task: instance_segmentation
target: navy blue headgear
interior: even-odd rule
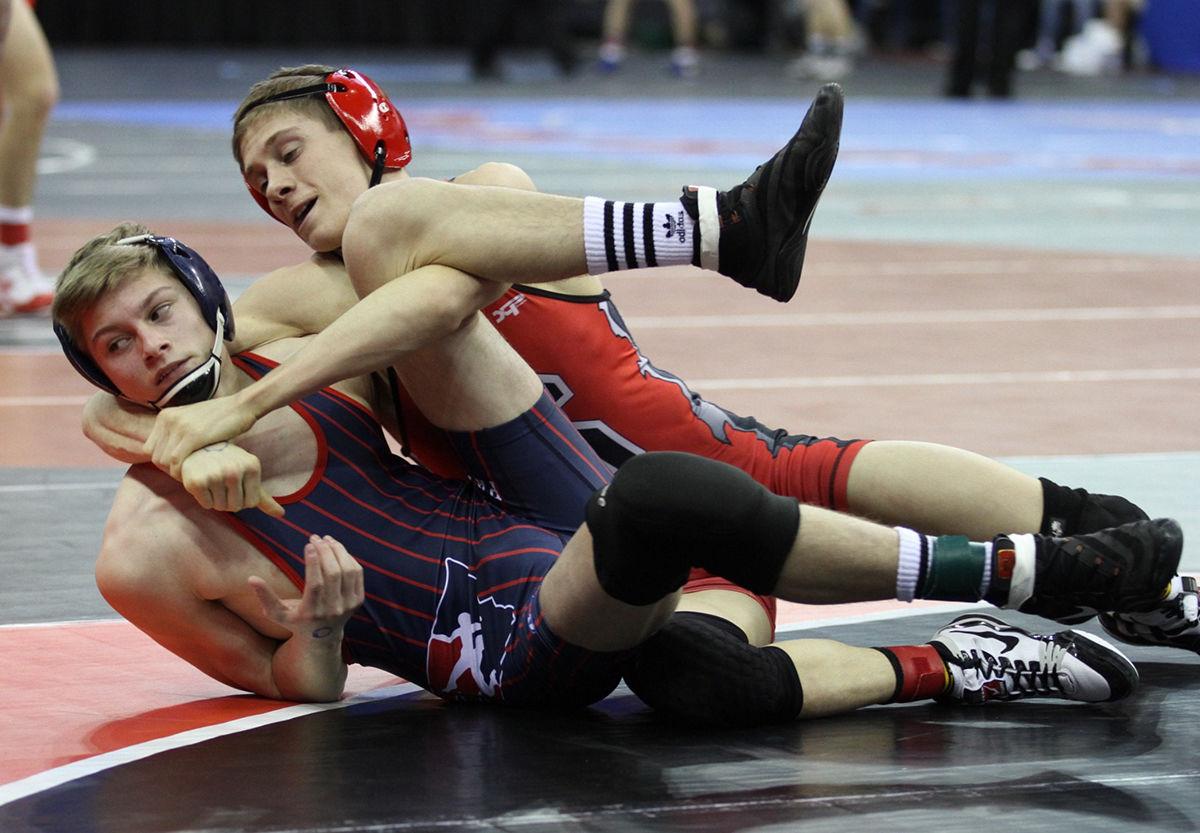
[[[215,334],[214,344],[209,359],[179,380],[153,402],[140,403],[158,409],[170,405],[189,404],[211,398],[219,385],[221,363],[220,354],[221,340],[233,340],[234,322],[229,297],[217,275],[198,253],[173,238],[148,234],[120,239],[115,245],[146,245],[154,247],[166,260],[174,274],[197,301],[203,317]],[[118,396],[124,396],[87,352],[74,344],[67,329],[56,321],[54,329],[66,356],[78,372],[95,385]]]

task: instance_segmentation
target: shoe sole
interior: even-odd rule
[[[827,84],[821,87],[801,125],[788,144],[789,148],[802,137],[823,95],[831,99],[822,116],[824,121],[817,133],[824,134],[821,143],[808,151],[804,159],[800,191],[804,194],[815,194],[812,204],[802,222],[790,226],[785,232],[781,244],[777,246],[767,245],[768,254],[755,282],[757,291],[781,302],[789,301],[795,294],[801,276],[809,229],[821,196],[832,174],[839,150],[844,108],[844,93],[838,84]],[[781,180],[788,165],[780,164],[773,168],[768,186],[775,195],[782,187]]]
[[[1141,680],[1135,665],[1126,655],[1113,645],[1100,637],[1084,631],[1069,629],[1066,633],[1072,639],[1076,652],[1076,657],[1103,676],[1108,683],[1110,692],[1109,696],[1103,700],[1089,702],[1111,702],[1123,699],[1133,693]]]
[[[1100,614],[1097,618],[1105,633],[1117,640],[1125,644],[1140,646],[1186,650],[1200,654],[1200,636],[1196,635],[1174,637],[1164,630],[1156,627],[1150,629],[1158,637],[1157,641],[1137,634],[1127,634],[1118,630],[1116,626],[1110,623],[1116,621],[1106,614]]]

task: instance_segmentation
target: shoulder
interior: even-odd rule
[[[100,553],[96,566],[97,581],[104,587],[134,586],[146,581],[162,582],[166,578],[179,577],[176,570],[180,558],[203,545],[212,522],[203,509],[172,479],[149,464],[132,466],[120,484],[105,525]]]
[[[526,190],[536,190],[533,180],[524,170],[514,164],[499,162],[489,162],[455,177],[454,182],[462,184],[499,186]]]
[[[241,352],[281,338],[310,335],[321,331],[358,300],[340,259],[326,255],[315,255],[303,262],[276,270],[260,278],[241,294],[234,304],[236,338],[231,352]]]

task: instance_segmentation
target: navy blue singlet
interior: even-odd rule
[[[490,431],[510,431],[503,443],[508,451],[523,450],[520,458],[547,457],[540,469],[560,503],[564,492],[573,495],[555,532],[514,514],[474,482],[439,478],[392,453],[376,420],[363,406],[334,390],[324,389],[292,405],[316,435],[317,459],[312,476],[298,492],[277,498],[287,513],[279,520],[257,510],[244,510],[229,518],[237,530],[283,571],[299,589],[304,583],[304,548],[310,535],[331,535],[364,566],[366,601],[346,624],[343,648],[347,661],[382,668],[450,699],[498,699],[521,702],[592,702],[616,685],[615,655],[593,654],[560,641],[542,625],[536,590],[562,549],[567,536],[582,520],[584,501],[609,475],[602,463],[593,476],[590,459],[556,484],[552,463],[586,445],[546,395],[520,424],[538,426],[514,433],[507,425]],[[485,472],[489,467],[480,432],[451,437],[478,458],[467,467]],[[233,358],[238,367],[257,379],[277,364],[249,353]]]

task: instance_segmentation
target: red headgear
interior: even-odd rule
[[[276,94],[254,102],[243,111],[243,117],[257,107],[274,102],[322,94],[373,168],[370,186],[378,184],[385,169],[401,169],[411,161],[411,146],[406,125],[401,115],[382,90],[367,75],[344,68],[328,74],[322,83],[310,85]],[[266,211],[273,216],[266,197],[247,182],[247,186],[255,200]]]

